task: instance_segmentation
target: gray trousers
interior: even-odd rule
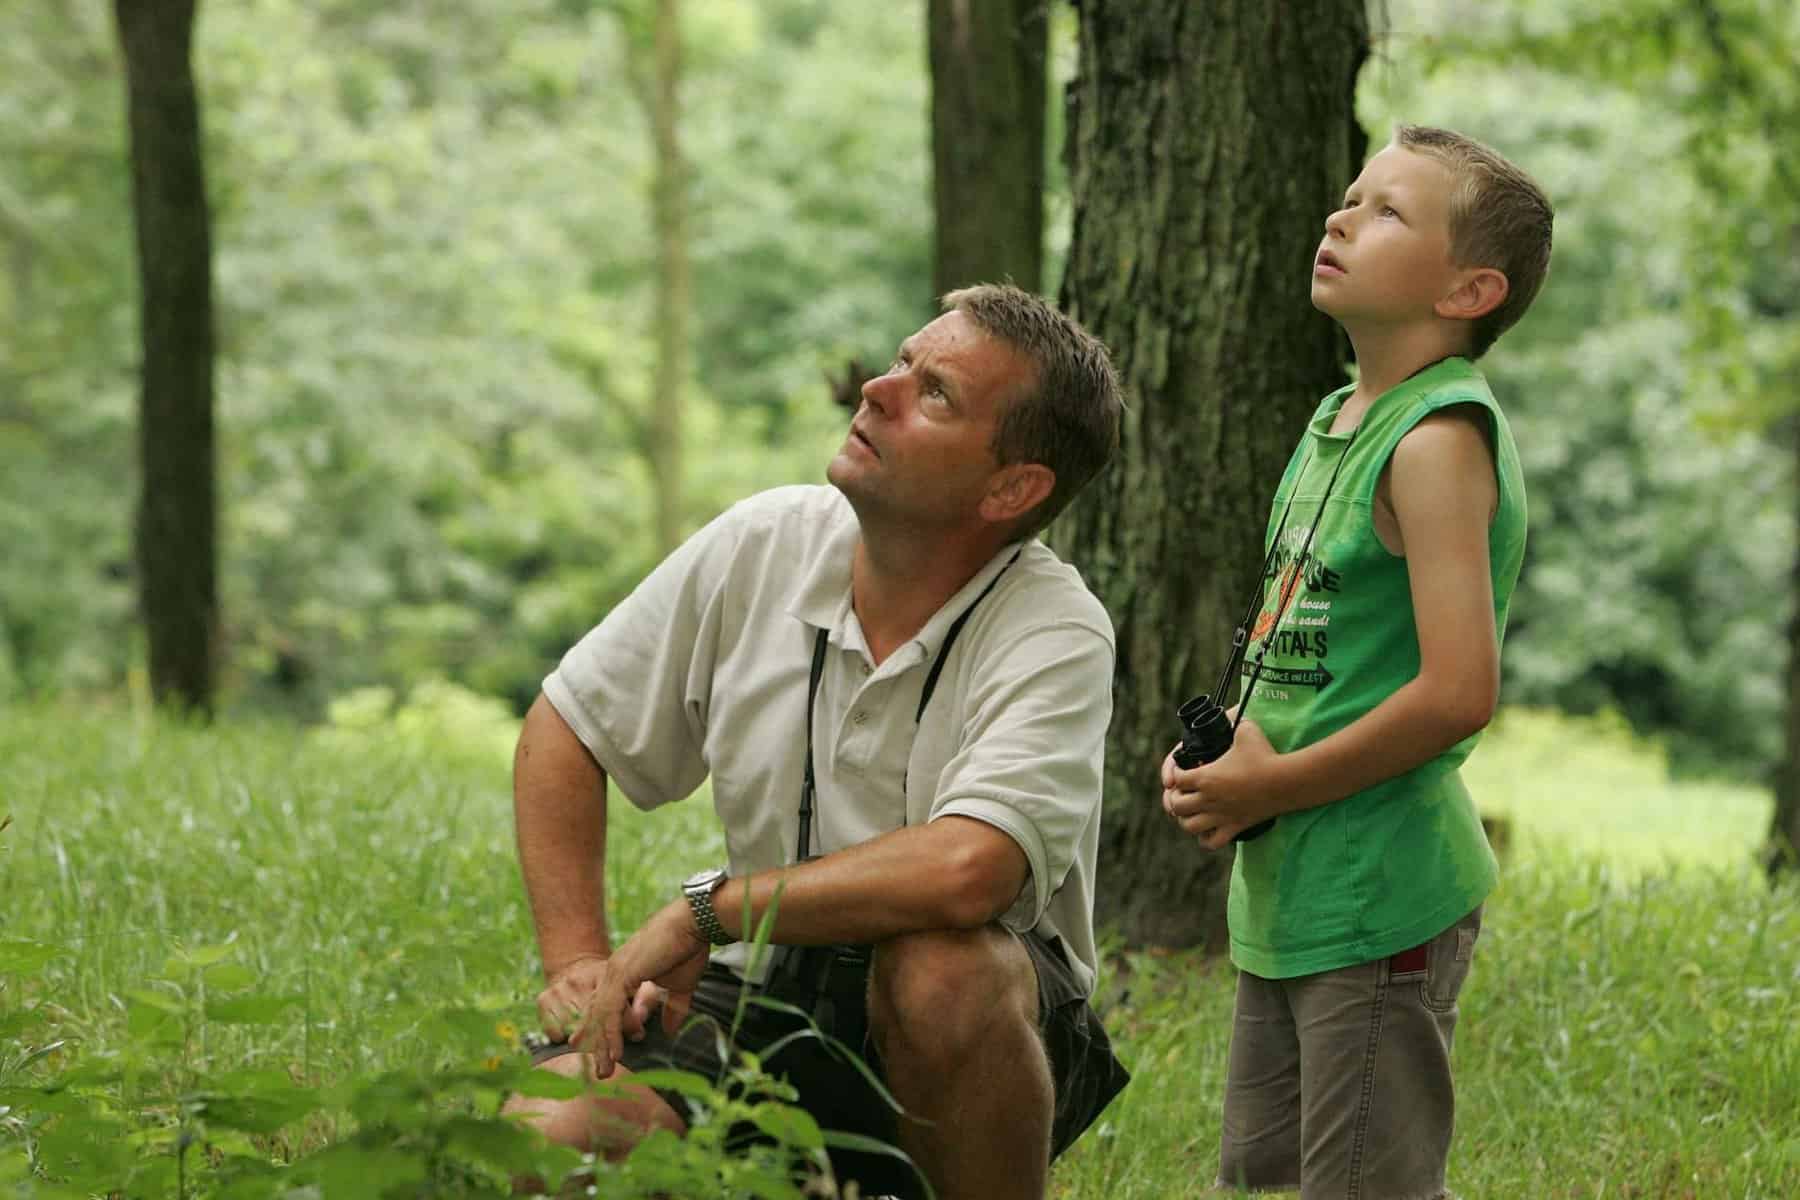
[[[1445,1196],[1445,1170],[1454,1122],[1451,1051],[1459,994],[1468,974],[1481,922],[1480,907],[1422,946],[1384,959],[1312,975],[1274,981],[1240,972],[1231,1039],[1218,1186],[1254,1192],[1299,1190],[1302,1200],[1439,1200]]]

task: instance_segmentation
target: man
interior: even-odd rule
[[[1042,1197],[1050,1160],[1092,1120],[1126,1078],[1086,1002],[1096,970],[1091,907],[1114,643],[1109,618],[1075,573],[1033,537],[1104,464],[1117,444],[1121,396],[1103,346],[1040,299],[1012,287],[982,286],[949,294],[945,313],[905,341],[891,369],[862,388],[862,402],[823,487],[781,488],[744,501],[687,541],[563,659],[525,721],[515,761],[515,808],[522,869],[549,984],[539,997],[549,1071],[628,1081],[634,1069],[670,1064],[716,1074],[714,1031],[683,1022],[691,1011],[729,1025],[751,948],[738,943],[779,898],[770,938],[784,961],[752,981],[784,996],[827,963],[830,1032],[864,1053],[907,1114],[896,1120],[854,1069],[804,1040],[764,1063],[794,1082],[822,1125],[897,1140],[944,1198]],[[670,888],[671,902],[614,951],[603,915],[606,776],[643,809],[688,796],[709,773],[731,861]],[[623,1099],[514,1100],[553,1139],[616,1154],[652,1129],[685,1129],[678,1103],[640,1086]],[[868,1192],[908,1188],[876,1158],[838,1160]],[[793,1027],[754,1016],[739,1030],[739,1048],[757,1051]]]

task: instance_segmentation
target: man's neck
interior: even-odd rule
[[[1466,352],[1466,333],[1460,328],[1446,329],[1440,324],[1395,330],[1387,329],[1371,332],[1351,332],[1351,340],[1356,352],[1358,379],[1356,389],[1341,408],[1333,431],[1341,432],[1354,426],[1376,399],[1423,369],[1447,357]]]
[[[1004,544],[991,538],[955,538],[939,533],[928,536],[873,530],[865,525],[856,545],[852,565],[852,603],[871,654],[877,664],[917,635],[931,617],[991,560]]]

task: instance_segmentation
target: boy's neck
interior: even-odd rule
[[[1439,325],[1402,330],[1384,329],[1379,331],[1350,334],[1358,368],[1358,385],[1341,407],[1333,429],[1340,431],[1352,427],[1376,399],[1423,369],[1446,358],[1467,352],[1466,337],[1461,327],[1447,330]]]

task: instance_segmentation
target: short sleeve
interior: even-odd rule
[[[650,809],[689,796],[706,777],[705,736],[725,593],[739,537],[740,514],[734,509],[720,516],[673,552],[593,629],[568,651],[542,685],[546,697],[606,772],[638,808]]]
[[[1001,922],[1019,931],[1035,927],[1074,864],[1085,831],[1100,809],[1105,734],[1112,710],[1113,646],[1101,630],[1072,619],[1035,625],[980,662],[966,705],[968,718],[961,744],[940,777],[930,817],[957,815],[981,820],[1009,834],[1023,849],[1031,869],[1027,885]]]

